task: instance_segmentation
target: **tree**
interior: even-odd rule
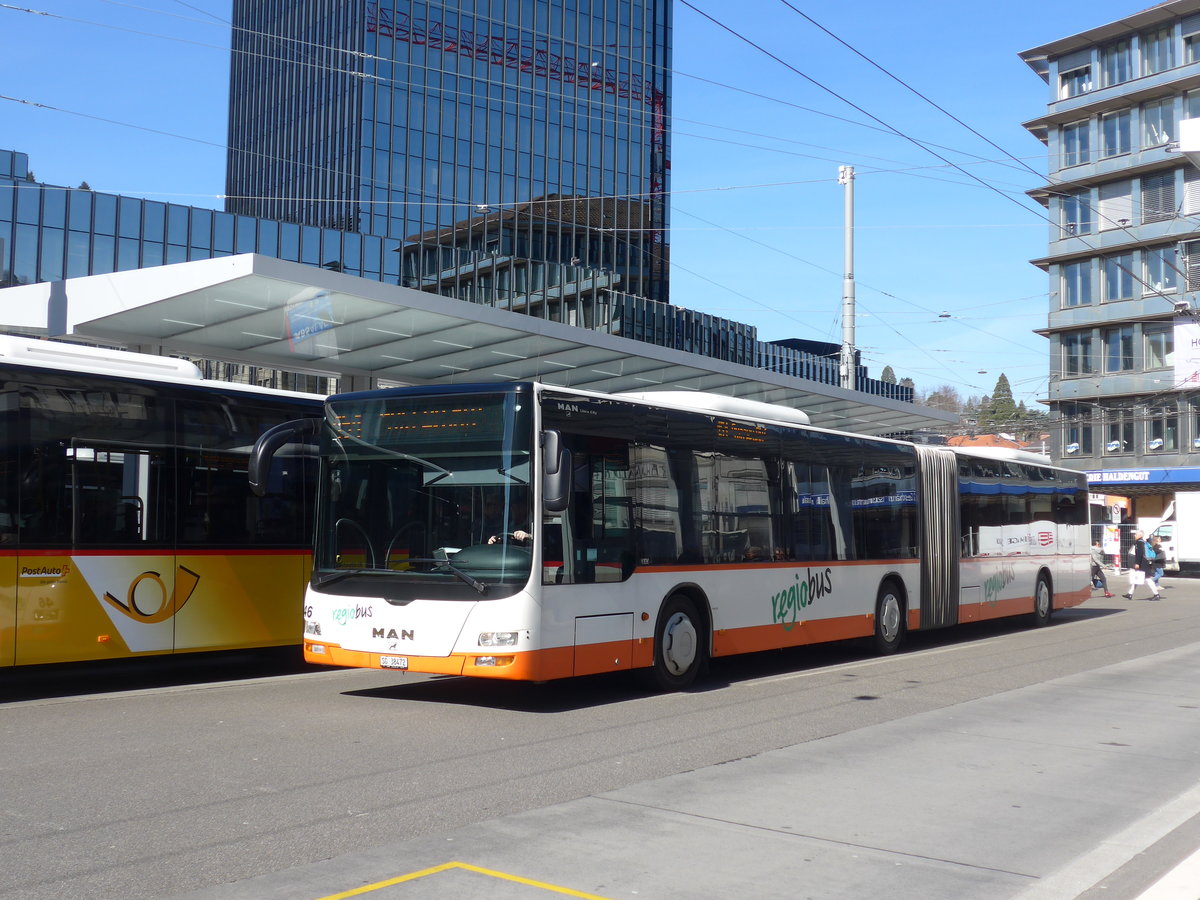
[[[883,370],[880,377],[881,382],[889,384],[897,384],[897,378],[892,368],[889,364]]]
[[[85,180],[80,183],[78,189],[80,190],[91,191],[92,189],[86,180]]]
[[[943,385],[927,394],[924,400],[924,404],[932,408],[958,413],[963,409],[963,400],[957,389],[950,385]]]
[[[1005,374],[1001,373],[997,381],[990,400],[984,404],[980,418],[981,425],[992,428],[1003,428],[1012,424],[1018,420],[1018,410],[1013,400],[1011,386]]]

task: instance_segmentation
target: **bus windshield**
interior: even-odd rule
[[[415,395],[410,390],[331,397],[326,406],[327,427],[322,440],[322,506],[318,518],[313,586],[328,593],[380,596],[393,603],[419,599],[492,599],[510,595],[528,582],[532,566],[532,398],[525,390],[464,394],[443,392]]]

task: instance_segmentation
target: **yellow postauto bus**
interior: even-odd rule
[[[187,361],[39,340],[0,336],[2,394],[0,468],[0,667],[122,658],[143,655],[298,644],[303,592],[311,565],[311,507],[314,459],[298,448],[275,457],[268,476],[274,491],[266,498],[255,497],[247,487],[247,457],[259,434],[283,421],[320,412],[322,397],[205,380]]]

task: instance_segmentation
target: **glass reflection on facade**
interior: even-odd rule
[[[382,0],[350,5],[327,0],[236,0],[234,14],[227,211],[401,241],[404,284],[437,293],[532,312],[562,296],[608,289],[666,302],[668,255],[670,0]]]
[[[251,252],[393,284],[400,282],[404,245],[400,240],[166,203],[30,181],[27,154],[0,149],[0,288]],[[761,342],[754,326],[603,287],[603,273],[588,273],[576,266],[575,280],[546,291],[541,302],[520,302],[463,286],[466,299],[558,322],[831,385],[839,384],[837,354],[826,345],[808,341]],[[229,363],[199,361],[208,377],[323,393],[335,389],[327,379]],[[867,377],[866,367],[857,366],[857,390],[912,403],[913,389]]]

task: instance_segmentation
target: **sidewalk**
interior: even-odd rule
[[[258,900],[363,896],[376,900],[459,897],[526,898],[559,896],[618,898],[863,898],[1062,900],[1092,892],[1110,898],[1135,897],[1200,845],[1200,644],[1146,658],[614,791],[186,895],[191,900]]]

